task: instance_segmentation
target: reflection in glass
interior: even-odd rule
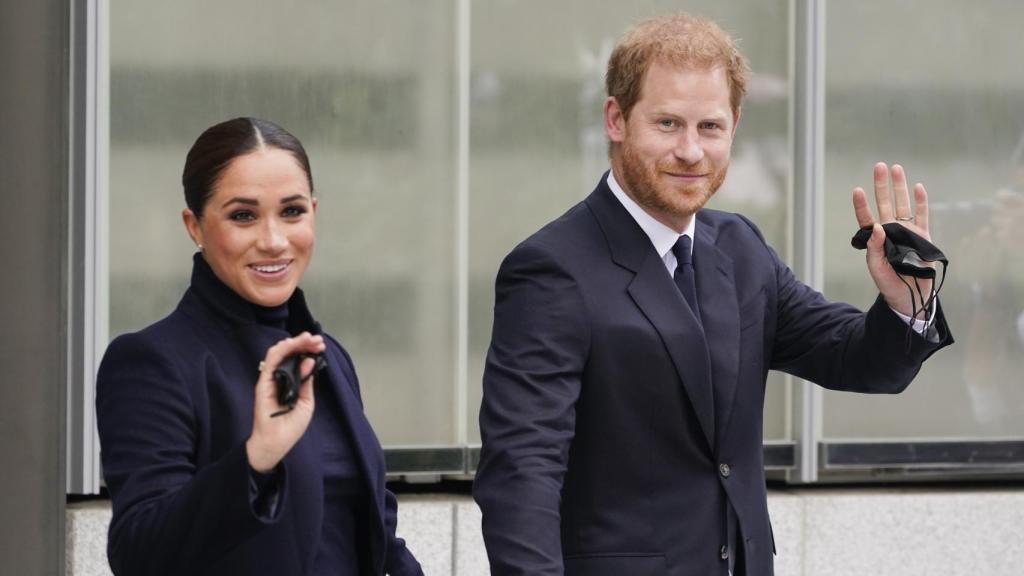
[[[303,283],[313,310],[328,332],[337,336],[354,357],[366,410],[384,444],[454,444],[454,253],[454,4],[453,0],[365,0],[333,3],[157,1],[141,0],[113,5],[111,12],[111,65],[110,314],[111,336],[149,324],[171,311],[187,284],[192,250],[179,218],[184,204],[179,180],[185,153],[202,129],[226,118],[248,115],[273,119],[300,137],[310,153],[319,206],[316,255]]]
[[[883,4],[850,2],[830,3],[827,10],[826,203],[826,294],[867,307],[876,294],[861,257],[848,246],[856,226],[849,200],[850,190],[858,184],[870,190],[871,166],[879,160],[903,163],[911,180],[924,182],[929,192],[932,237],[950,258],[949,276],[939,298],[958,343],[928,361],[916,381],[906,392],[894,398],[825,393],[824,432],[829,439],[870,438],[991,438],[1024,436],[1024,394],[1020,374],[1024,372],[1024,259],[1021,254],[1024,182],[1022,93],[1024,78],[1018,60],[1023,46],[1018,26],[1024,16],[1024,5],[991,0],[966,4],[954,1],[917,0]]]

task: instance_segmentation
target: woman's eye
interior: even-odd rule
[[[232,221],[241,222],[250,222],[255,220],[255,215],[253,212],[246,210],[238,210],[230,213],[229,217]]]
[[[301,206],[289,206],[284,208],[282,212],[282,216],[288,218],[293,218],[298,217],[306,213],[306,209]]]

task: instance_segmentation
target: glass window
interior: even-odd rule
[[[313,311],[328,332],[338,337],[354,357],[367,412],[384,444],[453,444],[456,433],[453,396],[455,365],[454,280],[455,276],[454,115],[454,0],[363,0],[342,2],[222,2],[141,0],[116,4],[111,11],[110,335],[140,328],[171,312],[188,283],[192,248],[180,220],[184,202],[179,179],[187,150],[203,128],[237,115],[271,118],[301,138],[310,154],[319,205],[316,255],[303,283]]]
[[[469,314],[469,398],[467,403],[470,442],[480,442],[477,419],[481,390],[479,382],[490,337],[495,273],[502,258],[520,241],[588,195],[608,167],[606,138],[602,121],[605,67],[613,45],[629,26],[641,19],[685,9],[714,19],[740,40],[755,72],[733,150],[731,170],[725,184],[711,202],[710,207],[741,212],[753,218],[783,257],[789,253],[791,152],[789,140],[790,64],[790,3],[784,0],[740,5],[710,1],[690,2],[603,2],[597,10],[593,2],[580,0],[555,3],[538,1],[473,2],[472,9]],[[765,413],[765,438],[788,439],[788,391],[783,375],[771,375]]]
[[[1020,96],[1024,78],[1020,68],[1022,4],[995,0],[967,3],[952,1],[916,0],[886,3],[838,2],[827,4],[826,179],[826,291],[829,297],[868,307],[877,293],[864,267],[863,253],[854,252],[848,241],[857,227],[848,195],[856,184],[870,191],[872,165],[879,160],[904,164],[911,180],[924,182],[929,192],[932,236],[951,260],[950,275],[939,298],[958,343],[929,360],[912,386],[898,398],[826,393],[824,399],[824,435],[829,439],[872,438],[970,438],[1019,437],[1024,435],[1024,392],[1019,378],[1024,369],[1024,264],[1020,251],[1024,236],[1024,119]]]
[[[612,45],[630,24],[643,18],[684,8],[714,18],[739,39],[755,70],[734,150],[730,176],[710,206],[751,215],[784,258],[791,253],[790,187],[790,1],[743,3],[646,1],[638,3],[549,2],[497,0],[471,3],[468,324],[468,395],[465,414],[457,414],[457,251],[457,0],[363,0],[338,3],[154,1],[140,0],[111,9],[110,335],[138,329],[171,312],[188,283],[192,246],[182,226],[180,174],[188,148],[204,128],[230,117],[249,115],[273,119],[297,135],[309,149],[319,201],[317,254],[303,284],[317,319],[353,353],[367,410],[384,445],[451,445],[461,443],[458,418],[468,420],[468,443],[479,443],[477,424],[483,359],[490,337],[494,277],[501,258],[519,241],[590,193],[608,164],[601,119],[604,69]],[[788,385],[782,375],[771,376],[766,407],[765,438],[788,439]]]

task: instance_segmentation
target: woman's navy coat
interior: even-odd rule
[[[251,500],[250,474],[244,445],[252,429],[253,395],[259,364],[267,348],[285,335],[280,331],[256,323],[250,304],[218,281],[200,255],[196,256],[191,285],[173,314],[141,331],[119,337],[110,344],[99,370],[96,400],[104,476],[113,501],[113,517],[109,531],[108,556],[115,575],[240,574],[307,575],[319,547],[323,507],[323,476],[316,439],[304,435],[278,467],[278,503],[272,515],[257,513]],[[384,485],[385,469],[382,449],[363,412],[358,383],[349,356],[335,340],[326,337],[327,374],[318,376],[316,386],[332,386],[367,484],[366,493],[372,501],[367,519],[356,526],[370,549],[363,552],[374,574],[419,575],[422,570],[396,533],[396,500]],[[289,332],[320,332],[320,327],[310,316],[300,289],[289,299]]]

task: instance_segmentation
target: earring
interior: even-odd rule
[[[204,249],[203,245],[201,244],[197,244],[197,247],[200,252],[202,252]]]

